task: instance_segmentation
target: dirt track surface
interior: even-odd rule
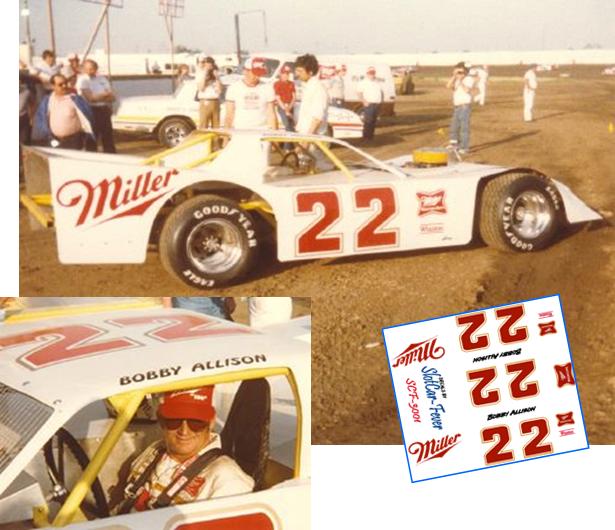
[[[380,331],[385,326],[556,293],[561,295],[591,444],[615,443],[615,231],[610,226],[587,227],[567,235],[549,250],[530,255],[504,254],[478,244],[458,249],[282,264],[271,258],[262,259],[260,271],[246,283],[210,294],[311,296],[313,320],[313,443],[341,443],[400,444],[401,436]],[[615,79],[551,78],[540,83],[536,103],[537,122],[522,123],[521,81],[491,80],[485,108],[475,108],[472,120],[472,161],[535,168],[566,183],[593,208],[606,212],[615,212],[615,133],[609,133],[608,124],[615,121]],[[202,294],[174,281],[163,271],[156,254],[151,254],[143,266],[63,266],[58,263],[53,232],[31,232],[23,209],[21,213],[21,295],[195,295]],[[366,149],[382,159],[403,154],[416,147],[443,143],[436,130],[449,125],[450,97],[439,79],[416,78],[418,94],[399,98],[396,117],[386,119],[379,128],[377,140]],[[120,144],[120,150],[148,152],[158,148],[152,141],[132,140]]]

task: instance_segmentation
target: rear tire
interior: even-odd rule
[[[487,245],[506,251],[529,252],[544,249],[552,243],[563,219],[563,201],[554,183],[546,177],[534,174],[509,173],[495,178],[486,185],[482,195],[480,215],[480,235]]]
[[[159,253],[162,264],[167,271],[188,285],[202,289],[212,288],[235,282],[247,274],[255,262],[258,251],[258,242],[255,223],[250,214],[233,201],[213,195],[201,195],[187,200],[178,206],[165,221],[159,240]]]
[[[195,128],[193,123],[186,118],[172,117],[164,120],[159,126],[157,132],[159,143],[169,148],[174,147],[182,142]]]

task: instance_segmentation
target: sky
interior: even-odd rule
[[[325,53],[424,52],[565,49],[597,44],[606,49],[615,49],[615,0],[312,0],[308,2],[285,0],[185,0],[184,16],[175,20],[175,42],[210,53],[235,52],[234,14],[242,11],[265,10],[267,21],[268,45],[264,43],[263,15],[258,12],[240,14],[242,48],[252,50]],[[158,0],[112,0],[123,4],[123,8],[111,8],[110,27],[112,52],[165,52],[170,48],[163,20],[158,14]],[[52,0],[58,55],[84,49],[102,7],[86,0]],[[47,0],[28,0],[34,49],[37,55],[50,44],[47,13]],[[25,20],[20,16],[20,43],[25,41]],[[103,48],[101,34],[93,48]],[[18,0],[21,8],[26,0]]]

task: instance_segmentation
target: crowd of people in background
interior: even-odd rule
[[[285,64],[274,83],[263,82],[261,78],[268,75],[265,58],[251,57],[245,62],[241,79],[227,86],[223,85],[220,70],[211,56],[202,54],[197,57],[194,77],[188,64],[178,66],[177,83],[196,79],[195,99],[199,104],[199,128],[218,128],[221,123],[221,103],[225,104],[225,128],[277,128],[279,122],[285,130],[309,134],[328,134],[328,107],[345,107],[346,65],[322,66],[314,55],[306,54],[297,58],[293,68]],[[111,120],[112,105],[116,97],[108,78],[99,74],[97,62],[88,58],[81,63],[76,53],[68,54],[67,64],[57,63],[55,53],[46,49],[42,54],[42,64],[33,67],[20,62],[20,144],[27,145],[31,143],[62,148],[96,151],[100,142],[105,153],[116,153]],[[478,67],[461,62],[456,65],[447,84],[453,95],[453,113],[449,133],[450,147],[463,154],[470,151],[470,125],[472,104],[485,105],[489,72],[487,66]],[[373,138],[384,95],[374,67],[369,67],[356,86],[363,119],[363,139],[370,142]],[[524,121],[532,121],[534,100],[537,84],[536,65],[531,65],[524,77]],[[290,149],[293,145],[288,143],[283,147]]]
[[[19,88],[20,98],[20,146],[34,144],[68,149],[97,151],[100,142],[105,153],[116,153],[111,120],[112,105],[115,100],[115,95],[108,78],[99,74],[97,62],[89,58],[80,63],[79,56],[75,53],[68,54],[67,64],[58,63],[54,51],[46,50],[42,53],[42,63],[37,67],[20,62]]]

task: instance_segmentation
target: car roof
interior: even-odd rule
[[[0,382],[49,405],[70,404],[67,408],[75,410],[93,401],[127,391],[180,380],[251,368],[288,367],[296,373],[309,370],[309,344],[294,338],[306,333],[305,327],[295,325],[296,332],[286,334],[274,329],[258,331],[243,325],[179,309],[152,308],[150,309],[118,311],[46,319],[42,322],[30,322],[0,326]],[[192,334],[206,332],[205,336],[176,337],[178,329],[185,336],[189,327]],[[119,348],[101,352],[100,343]],[[72,336],[72,345],[67,347],[62,337]],[[27,343],[15,338],[25,334],[29,335]],[[99,349],[84,355],[84,348]]]

